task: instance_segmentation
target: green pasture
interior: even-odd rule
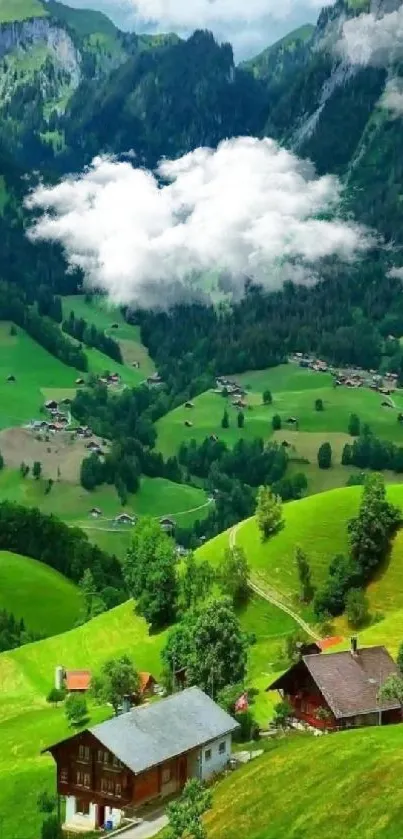
[[[123,510],[114,486],[104,485],[90,492],[78,485],[56,481],[53,485],[50,493],[46,493],[47,481],[42,479],[36,480],[29,476],[23,480],[19,471],[5,468],[0,473],[0,500],[8,500],[31,507],[37,507],[44,513],[56,515],[68,523],[73,523],[83,527],[91,527],[102,528],[111,524],[111,520]],[[185,484],[177,484],[165,479],[142,476],[138,493],[130,496],[124,511],[135,515],[159,517],[173,515],[179,523],[189,523],[192,519],[205,517],[210,509],[205,491]],[[102,512],[102,517],[96,521],[90,517],[90,510],[97,506]]]
[[[365,388],[351,389],[344,387],[333,387],[331,374],[319,373],[290,363],[263,371],[252,371],[233,377],[246,390],[248,407],[244,409],[245,423],[243,430],[237,427],[238,408],[233,407],[231,397],[226,398],[210,390],[193,399],[194,407],[190,409],[180,406],[158,421],[158,448],[167,456],[177,452],[182,441],[194,438],[200,443],[213,433],[232,446],[239,438],[251,439],[261,437],[266,440],[273,436],[271,421],[274,414],[278,414],[282,421],[282,428],[275,436],[287,440],[287,435],[293,436],[298,456],[316,460],[317,447],[313,453],[309,434],[316,434],[315,443],[326,441],[330,434],[336,445],[336,463],[341,456],[342,444],[348,441],[348,424],[351,413],[357,413],[363,423],[368,423],[374,433],[380,437],[403,445],[403,429],[397,421],[397,413],[403,409],[403,394],[399,390],[393,397],[395,408],[382,407],[384,397],[380,394]],[[267,388],[272,392],[273,402],[270,406],[263,405],[262,394]],[[223,430],[221,423],[225,406],[229,411],[230,427]],[[298,432],[293,431],[293,426],[286,421],[291,417],[296,418],[299,424]],[[324,411],[315,411],[315,399],[323,399]],[[192,421],[192,427],[186,427],[185,421]]]
[[[82,599],[78,588],[58,572],[46,565],[33,559],[4,551],[0,551],[0,609],[5,609],[19,619],[23,618],[27,629],[47,636],[63,632],[73,627],[79,617],[82,606]]]
[[[396,726],[353,730],[323,737],[296,734],[277,739],[265,754],[228,776],[215,787],[213,809],[206,815],[207,839],[312,839],[334,839],[336,834],[351,839],[399,839],[402,833],[403,791],[395,779],[399,776],[403,743],[403,726]]]
[[[123,375],[122,368],[118,365],[123,378],[129,378],[126,383],[136,386],[156,370],[147,350],[141,342],[139,327],[126,322],[119,308],[108,304],[106,299],[96,296],[92,297],[90,302],[86,302],[84,295],[77,295],[63,297],[63,315],[66,319],[73,310],[76,318],[84,318],[89,324],[93,324],[99,329],[119,342],[125,364],[130,370]],[[98,351],[85,349],[89,358],[91,369],[96,373],[102,373],[107,369],[114,370],[116,363]],[[141,364],[139,369],[135,369],[132,365],[137,361]],[[117,329],[112,328],[112,324],[119,324]],[[106,368],[105,367],[105,357],[108,361]]]
[[[39,418],[39,412],[45,400],[44,389],[46,393],[62,388],[66,392],[74,394],[75,380],[78,374],[74,369],[66,366],[34,341],[18,326],[16,336],[10,336],[10,323],[1,322],[0,327],[0,429],[22,424],[34,418]],[[7,382],[9,375],[15,375],[16,382]]]

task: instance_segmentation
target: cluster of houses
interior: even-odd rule
[[[66,430],[69,426],[70,422],[69,418],[63,409],[68,408],[71,404],[71,399],[65,398],[58,403],[56,400],[51,399],[46,401],[43,406],[48,414],[49,418],[48,420],[31,420],[30,427],[34,432],[54,433]]]
[[[98,383],[108,386],[115,386],[121,384],[121,378],[120,373],[116,372],[111,374],[106,374],[98,378]]]
[[[330,366],[325,361],[299,353],[295,353],[290,360],[298,365],[302,368],[307,368],[317,372],[330,372],[334,379],[335,386],[342,386],[353,388],[367,387],[384,395],[388,396],[394,392],[396,388],[398,376],[394,373],[388,373],[381,375],[372,369],[368,371],[360,368],[352,368],[344,370],[337,370]]]
[[[216,379],[216,387],[214,392],[221,395],[230,396],[233,406],[241,409],[247,407],[247,402],[245,398],[247,394],[246,390],[237,382],[222,376],[221,376]]]

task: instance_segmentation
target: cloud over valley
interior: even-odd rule
[[[82,268],[89,286],[103,288],[115,302],[150,305],[162,301],[160,289],[179,281],[187,288],[192,283],[203,288],[203,272],[216,269],[231,275],[241,294],[246,278],[252,278],[269,288],[278,288],[289,278],[299,282],[312,282],[321,259],[336,256],[350,261],[369,246],[370,236],[361,226],[337,216],[342,196],[340,181],[332,176],[317,177],[310,163],[301,160],[269,139],[239,138],[222,142],[216,150],[200,148],[179,159],[162,161],[156,173],[135,167],[132,162],[99,156],[81,175],[68,177],[55,186],[41,185],[28,196],[26,204],[37,213],[29,234],[31,238],[61,243],[70,266]]]

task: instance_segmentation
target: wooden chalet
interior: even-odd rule
[[[65,670],[64,685],[68,692],[83,693],[89,690],[91,682],[91,670]]]
[[[328,653],[316,653],[305,655],[286,672],[269,686],[266,690],[278,690],[282,698],[290,704],[295,718],[319,729],[339,729],[402,722],[402,710],[400,704],[395,701],[378,700],[378,695],[381,686],[389,676],[397,674],[397,666],[384,646],[358,648],[356,639],[352,639],[351,649],[347,651]]]
[[[230,759],[232,734],[238,727],[237,722],[195,686],[158,702],[140,707],[74,735],[44,749],[52,755],[57,765],[57,792],[66,798],[66,829],[92,830],[108,824],[115,827],[119,825],[126,808],[130,811],[150,801],[170,796],[181,790],[189,778],[196,777],[205,780],[224,769]]]

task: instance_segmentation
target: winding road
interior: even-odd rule
[[[305,631],[307,635],[316,641],[321,640],[321,636],[313,630],[311,626],[296,612],[288,605],[282,601],[281,594],[274,589],[262,588],[261,585],[256,584],[253,579],[249,579],[248,584],[250,589],[262,598],[287,614]],[[229,544],[230,548],[235,547],[237,534],[240,529],[248,520],[248,519],[239,523],[232,528],[229,533]]]

